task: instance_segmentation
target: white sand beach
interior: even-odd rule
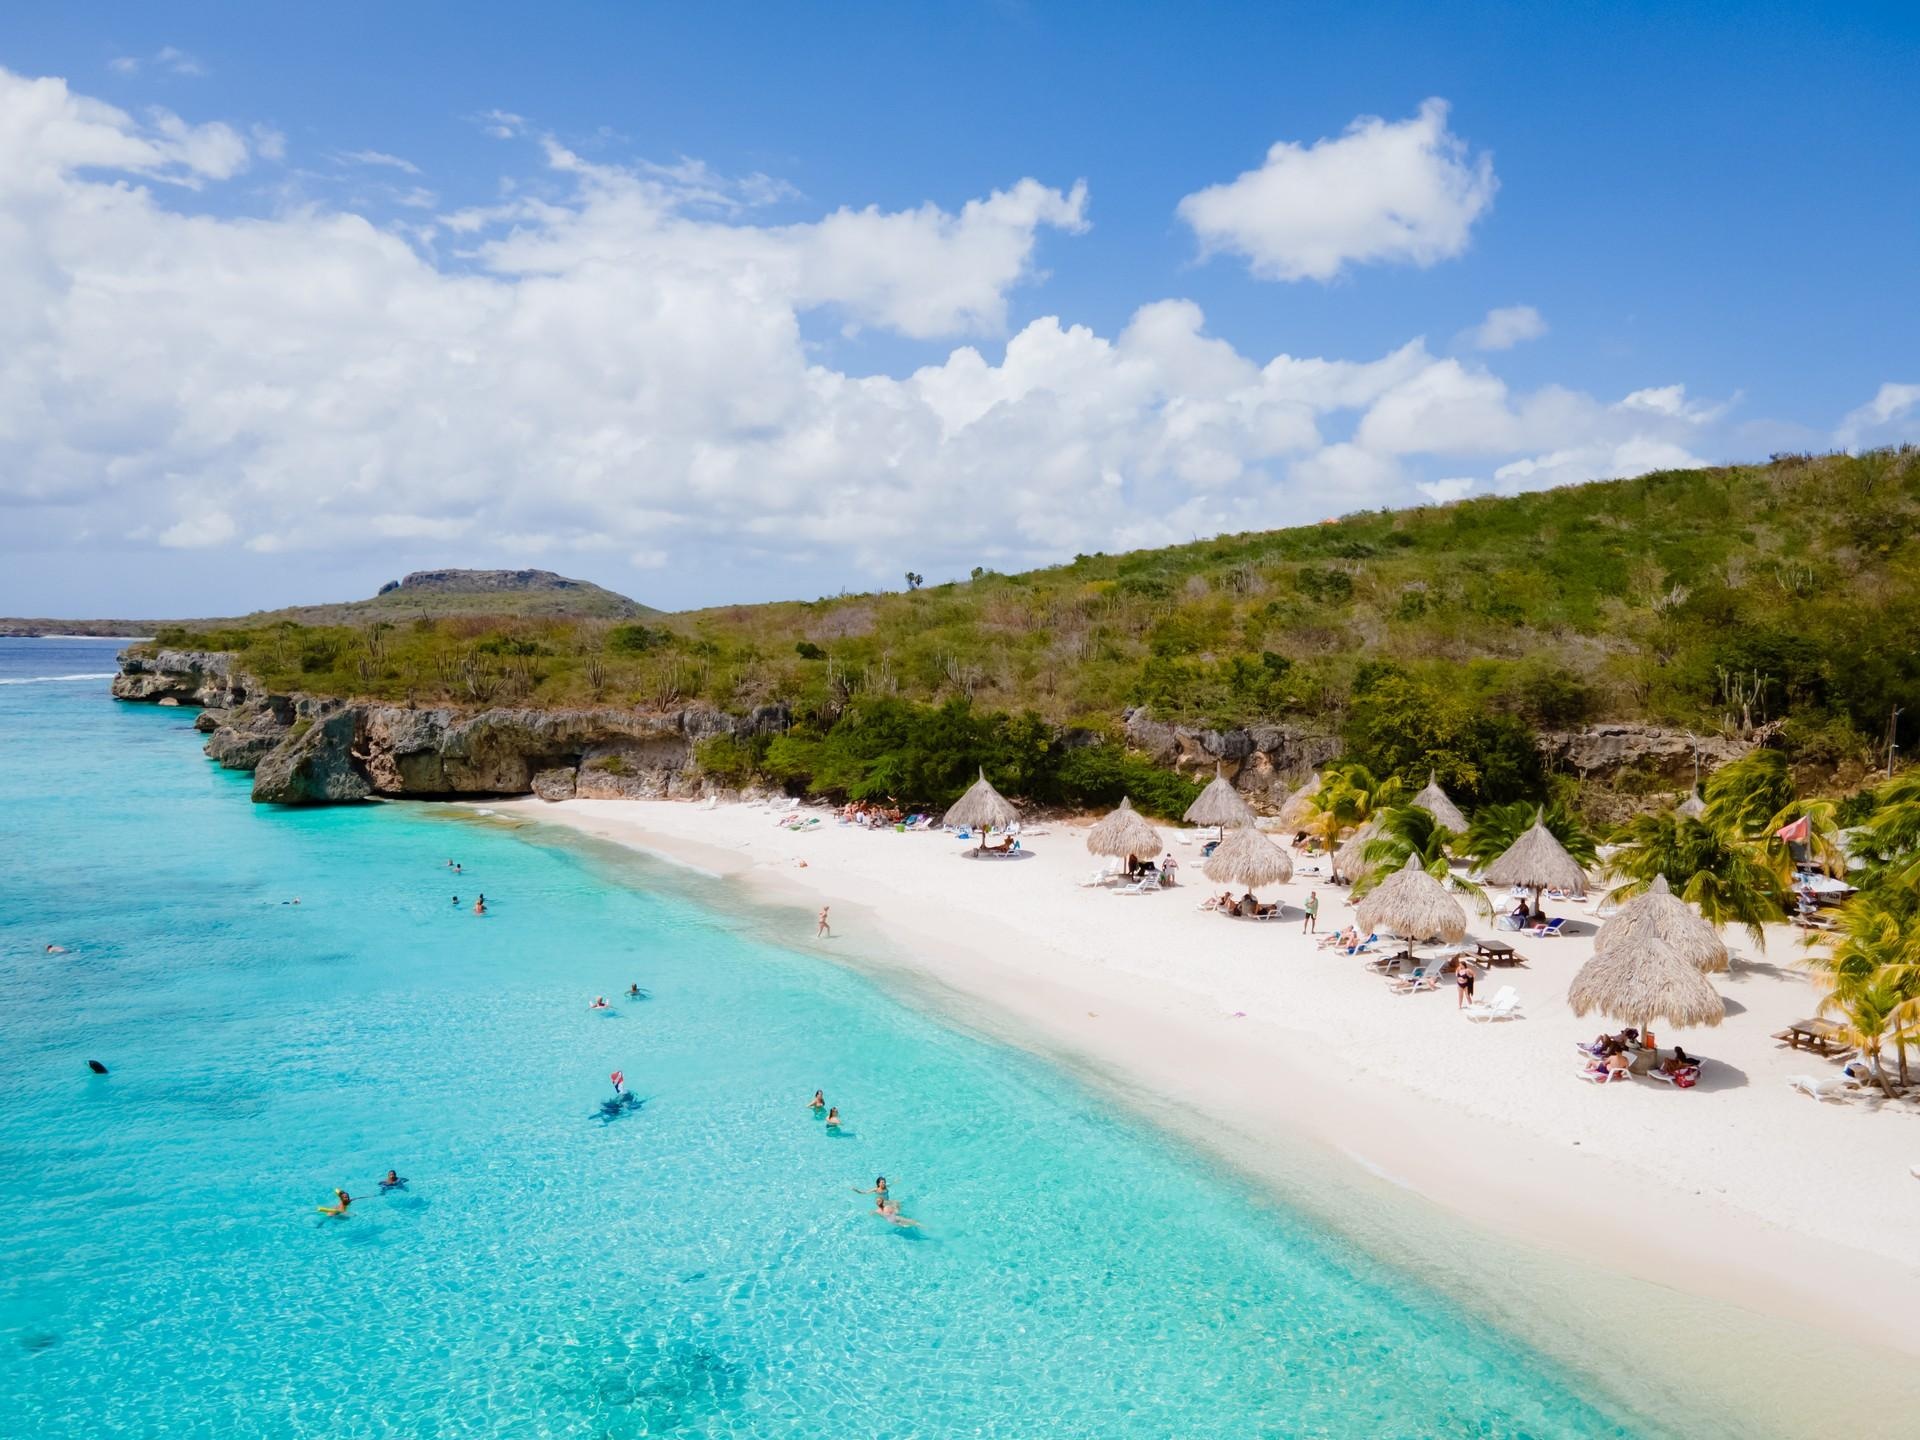
[[[1829,1105],[1791,1091],[1788,1075],[1836,1076],[1838,1062],[1783,1047],[1771,1034],[1815,1010],[1797,933],[1770,931],[1764,955],[1733,931],[1734,970],[1714,979],[1730,1010],[1720,1027],[1659,1036],[1709,1059],[1700,1086],[1686,1092],[1648,1080],[1599,1087],[1578,1079],[1574,1044],[1614,1025],[1571,1015],[1564,996],[1598,926],[1590,905],[1549,906],[1574,922],[1561,938],[1504,935],[1529,962],[1482,978],[1480,999],[1511,983],[1521,996],[1521,1019],[1474,1024],[1460,1016],[1453,990],[1398,996],[1359,959],[1321,949],[1302,930],[1299,905],[1317,887],[1323,932],[1351,917],[1346,892],[1305,873],[1262,894],[1287,903],[1285,921],[1234,920],[1197,909],[1208,892],[1196,846],[1161,827],[1187,878],[1179,887],[1136,898],[1077,884],[1101,865],[1084,847],[1084,825],[1051,823],[1026,834],[1026,859],[969,861],[953,837],[841,826],[826,811],[819,826],[791,834],[766,807],[650,802],[520,800],[487,807],[503,816],[567,826],[725,877],[767,901],[831,908],[836,938],[820,945],[863,964],[904,969],[961,997],[1033,1044],[1137,1093],[1144,1108],[1169,1105],[1198,1119],[1194,1131],[1253,1173],[1271,1172],[1311,1140],[1491,1233],[1596,1273],[1626,1277],[1799,1331],[1803,1359],[1826,1347],[1875,1346],[1920,1355],[1920,1110],[1864,1095]],[[812,944],[811,914],[796,914],[794,942]],[[1470,913],[1473,934],[1497,935],[1485,917]],[[1911,1398],[1911,1377],[1889,1381]]]

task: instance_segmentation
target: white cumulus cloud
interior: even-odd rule
[[[1371,115],[1357,118],[1341,136],[1304,144],[1276,141],[1260,167],[1184,197],[1177,210],[1199,239],[1203,255],[1230,253],[1246,257],[1255,275],[1280,280],[1330,280],[1354,264],[1397,262],[1425,267],[1463,252],[1473,225],[1491,205],[1497,185],[1490,154],[1472,154],[1466,143],[1448,130],[1446,101],[1429,98],[1412,118],[1394,123]]]
[[[603,164],[489,116],[530,168],[502,184],[503,202],[424,217],[404,230],[316,201],[250,214],[190,192],[240,174],[260,150],[230,124],[127,113],[47,80],[0,73],[0,548],[16,556],[95,555],[104,535],[130,553],[187,550],[334,566],[370,552],[448,564],[479,555],[682,574],[685,599],[717,599],[700,580],[743,556],[775,586],[891,579],[910,561],[930,576],[1275,525],[1463,490],[1461,455],[1486,464],[1487,483],[1503,489],[1674,463],[1702,428],[1683,397],[1609,404],[1556,386],[1518,393],[1485,365],[1435,355],[1416,337],[1378,356],[1251,355],[1210,333],[1201,307],[1181,298],[1148,301],[1112,335],[1047,314],[1007,332],[1010,296],[1037,280],[1042,239],[1087,227],[1088,189],[1023,178],[959,205],[844,206],[796,223],[758,223],[755,207],[793,193],[766,177],[724,178],[696,162]],[[885,331],[922,360],[895,373],[856,373],[833,364],[815,320]]]
[[[1471,347],[1483,351],[1501,351],[1546,334],[1548,327],[1541,313],[1533,306],[1519,305],[1491,309],[1480,324],[1469,332],[1466,338]]]
[[[1835,435],[1836,443],[1849,449],[1876,442],[1883,443],[1910,439],[1920,434],[1920,423],[1901,425],[1902,421],[1920,421],[1920,384],[1888,383],[1881,385],[1872,400],[1848,413]]]

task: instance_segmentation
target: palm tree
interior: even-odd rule
[[[1853,852],[1866,860],[1865,883],[1870,886],[1884,882],[1911,885],[1920,881],[1920,770],[1910,770],[1876,788],[1874,812],[1856,831],[1851,847]]]
[[[1583,868],[1591,868],[1596,861],[1597,842],[1578,817],[1557,800],[1542,807],[1531,801],[1517,801],[1502,805],[1483,805],[1471,815],[1466,833],[1454,844],[1454,852],[1480,870],[1506,852],[1533,824],[1538,813],[1547,829]]]
[[[1313,818],[1305,828],[1319,839],[1323,848],[1331,852],[1342,833],[1371,819],[1376,812],[1397,803],[1405,787],[1397,777],[1378,778],[1365,766],[1356,762],[1329,765],[1323,772],[1322,784],[1311,800]]]
[[[1409,858],[1417,857],[1422,869],[1454,890],[1470,895],[1483,912],[1491,915],[1491,904],[1483,890],[1452,871],[1448,850],[1459,839],[1456,833],[1439,824],[1427,809],[1410,805],[1391,808],[1379,814],[1380,831],[1363,849],[1367,870],[1351,891],[1356,900],[1390,875],[1401,871]]]
[[[1616,901],[1638,894],[1661,874],[1679,896],[1695,906],[1710,925],[1741,924],[1761,950],[1765,948],[1763,924],[1784,919],[1792,871],[1783,854],[1771,853],[1762,843],[1733,835],[1706,820],[1669,811],[1636,816],[1616,834],[1617,848],[1607,864],[1611,873],[1628,881],[1611,891],[1608,898]]]
[[[1900,1082],[1904,1086],[1908,1081],[1907,1046],[1920,1038],[1920,893],[1908,886],[1863,891],[1841,909],[1839,930],[1828,953],[1811,958],[1807,965],[1823,976],[1829,990],[1821,1005],[1823,1012],[1840,1016],[1850,1032],[1848,1039],[1869,1056],[1878,1081],[1886,1089],[1877,1058],[1881,1044],[1890,1039],[1897,1047]]]
[[[1785,756],[1777,751],[1758,749],[1711,772],[1704,787],[1705,811],[1701,818],[1708,824],[1729,834],[1751,839],[1771,832],[1767,827],[1773,819],[1793,806],[1794,792]]]

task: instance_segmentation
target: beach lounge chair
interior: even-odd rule
[[[1656,1066],[1645,1072],[1648,1078],[1682,1089],[1696,1086],[1702,1067],[1699,1063],[1684,1067],[1676,1074]]]
[[[1393,994],[1409,994],[1436,989],[1438,982],[1438,973],[1425,966],[1418,966],[1406,976],[1389,978],[1389,989]]]
[[[1503,986],[1488,1002],[1471,1004],[1463,1007],[1462,1013],[1469,1019],[1476,1021],[1503,1020],[1517,1018],[1521,1004],[1513,986]]]
[[[1793,1089],[1821,1101],[1840,1101],[1858,1089],[1851,1080],[1840,1076],[1816,1077],[1802,1074],[1786,1077],[1786,1083]]]
[[[1557,917],[1543,924],[1539,924],[1531,927],[1531,934],[1538,938],[1561,935],[1567,922],[1563,917]]]
[[[1579,1078],[1591,1083],[1602,1085],[1616,1081],[1626,1081],[1632,1079],[1632,1072],[1628,1070],[1610,1070],[1590,1066],[1576,1072]]]
[[[1161,879],[1157,872],[1147,872],[1140,875],[1137,880],[1114,891],[1116,895],[1142,895],[1156,892],[1162,888]]]
[[[1363,953],[1370,953],[1372,948],[1379,939],[1377,932],[1373,932],[1355,945],[1346,949],[1346,953],[1350,956]]]

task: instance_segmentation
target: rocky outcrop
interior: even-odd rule
[[[177,703],[223,708],[239,704],[248,697],[248,681],[236,669],[234,656],[230,653],[163,649],[145,657],[122,653],[119,663],[120,671],[110,686],[115,699],[155,703],[170,699]]]
[[[322,717],[300,716],[283,739],[260,759],[254,771],[252,798],[257,803],[296,805],[349,803],[366,799],[373,793],[355,748],[361,716],[355,707],[340,706]]]
[[[1342,747],[1339,737],[1302,726],[1262,725],[1224,731],[1175,725],[1153,719],[1145,709],[1134,709],[1123,716],[1126,742],[1156,763],[1198,778],[1210,778],[1217,765],[1257,810],[1274,810],[1317,767],[1337,757]]]
[[[785,705],[763,706],[743,718],[698,706],[661,714],[605,707],[499,707],[476,711],[345,702],[325,697],[269,694],[231,665],[232,657],[208,652],[160,651],[150,657],[125,656],[113,692],[122,699],[205,705],[195,727],[208,735],[205,754],[225,768],[254,772],[254,800],[279,804],[342,803],[374,797],[434,798],[536,794],[548,799],[650,797],[703,792],[694,761],[694,746],[711,735],[779,733],[792,723]]]
[[[1541,735],[1538,743],[1551,768],[1587,779],[1612,779],[1631,772],[1641,783],[1662,782],[1681,789],[1692,786],[1696,759],[1701,776],[1720,765],[1750,753],[1767,738],[1763,733],[1746,740],[1626,723],[1602,723],[1571,731],[1551,732]]]
[[[534,773],[531,782],[531,792],[537,798],[551,802],[557,802],[575,798],[577,770],[570,768],[558,767]]]
[[[203,753],[227,769],[253,771],[264,757],[285,740],[298,717],[298,702],[289,696],[265,696],[222,711],[203,711],[195,726],[200,729],[209,716],[217,716]]]

